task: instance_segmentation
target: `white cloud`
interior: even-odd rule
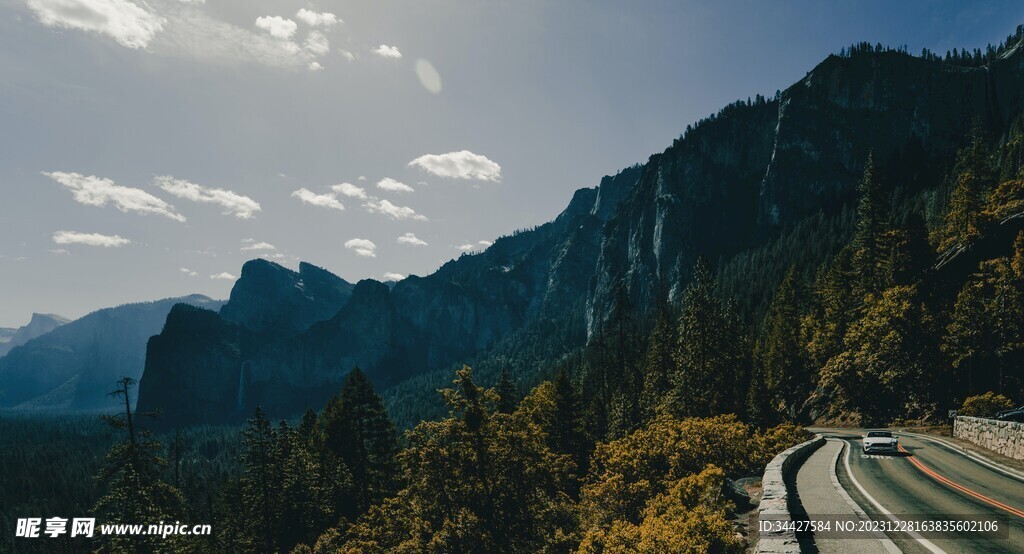
[[[262,16],[257,18],[255,23],[256,27],[266,31],[273,37],[283,40],[290,40],[297,30],[297,25],[294,21],[278,16]]]
[[[328,53],[330,50],[330,43],[325,34],[316,30],[310,31],[304,43],[305,49],[312,54],[316,56],[321,56]]]
[[[269,243],[260,241],[259,243],[253,239],[246,239],[242,241],[244,246],[240,247],[242,251],[250,251],[267,250],[274,251],[278,249],[275,246]]]
[[[366,190],[350,183],[345,182],[332,186],[331,189],[335,192],[351,198],[366,199],[367,195]]]
[[[386,200],[377,200],[375,199],[363,205],[370,213],[381,213],[393,219],[400,220],[411,219],[421,221],[427,221],[426,217],[417,213],[411,208],[407,207],[397,206]]]
[[[334,193],[322,194],[317,194],[305,188],[301,188],[292,193],[291,196],[298,198],[304,203],[316,206],[324,207],[339,210],[345,210],[344,205],[339,201]]]
[[[473,251],[476,247],[472,244],[470,243],[466,243],[457,247],[458,250],[465,252]]]
[[[117,235],[105,235],[97,233],[85,233],[70,231],[59,231],[53,234],[52,239],[54,243],[63,245],[74,244],[78,244],[90,246],[111,247],[119,247],[130,243],[130,240],[121,237]]]
[[[285,258],[285,255],[277,252],[273,252],[275,253],[264,253],[259,256],[266,259],[281,259]]]
[[[376,257],[375,253],[376,245],[371,241],[367,239],[354,238],[349,240],[344,243],[345,248],[348,249],[353,250],[357,255],[365,257]]]
[[[406,233],[401,236],[397,238],[397,243],[409,245],[414,246],[427,246],[428,243],[418,238],[415,234],[410,232],[411,233]]]
[[[383,274],[384,281],[400,281],[405,278],[405,275],[399,273],[387,272]]]
[[[356,179],[360,181],[365,181],[366,179],[366,177],[362,175],[361,175]]]
[[[319,26],[330,27],[339,23],[343,23],[335,14],[327,12],[320,13],[302,8],[296,14],[296,18],[310,26],[315,27]]]
[[[183,222],[187,219],[176,212],[174,207],[163,200],[141,189],[116,185],[112,180],[93,176],[85,176],[78,173],[56,172],[44,172],[43,175],[49,177],[71,191],[75,200],[82,204],[92,206],[101,207],[110,203],[123,212],[132,212],[161,215],[176,221]]]
[[[58,249],[53,249],[47,250],[51,253],[55,255],[64,255],[69,254],[69,250],[62,248],[56,248]]]
[[[127,0],[28,0],[27,4],[42,24],[51,27],[75,29],[103,34],[111,37],[121,45],[132,49],[145,48],[165,24],[166,20]]]
[[[493,243],[490,241],[485,240],[481,240],[477,243],[485,247],[490,247]]]
[[[232,215],[241,219],[251,219],[261,208],[260,204],[249,197],[238,194],[232,191],[218,188],[210,188],[170,176],[157,176],[153,180],[161,189],[177,197],[200,203],[210,203],[222,206],[224,215]]]
[[[401,58],[402,54],[396,46],[390,46],[383,44],[373,50],[374,53],[384,58],[397,59]]]
[[[377,188],[387,191],[394,192],[414,192],[413,188],[403,183],[391,178],[383,178],[376,184]]]
[[[467,150],[457,152],[452,152],[438,155],[430,154],[421,156],[411,161],[408,165],[419,167],[436,176],[461,179],[476,179],[488,181],[498,181],[501,177],[501,166],[482,155],[475,154]]]
[[[210,279],[219,280],[234,280],[238,278],[234,275],[227,272],[222,272],[218,274],[210,275]]]
[[[355,60],[356,59],[356,55],[350,51],[344,49],[340,49],[339,52],[347,61],[351,62]]]
[[[181,267],[180,266],[179,271],[180,272],[187,275],[191,277],[195,277],[199,275],[198,274],[197,272],[185,267]]]
[[[318,71],[323,69],[323,67],[319,62],[315,61],[312,61],[308,63],[307,68],[311,71]]]
[[[428,91],[434,94],[439,94],[442,89],[442,80],[440,75],[434,66],[428,60],[418,59],[415,65],[415,71],[422,86]]]

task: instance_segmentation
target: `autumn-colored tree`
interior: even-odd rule
[[[994,169],[982,127],[977,122],[971,130],[970,143],[960,150],[955,168],[955,185],[951,194],[939,249],[944,250],[953,246],[971,241],[982,233],[983,229],[982,213],[987,195],[994,179]]]
[[[880,297],[868,296],[863,316],[851,325],[844,339],[845,350],[828,361],[821,374],[822,383],[835,390],[834,405],[861,414],[866,423],[887,422],[896,417],[925,417],[935,414],[934,386],[937,368],[934,319],[922,303],[914,286],[888,288]]]
[[[441,421],[423,422],[407,435],[408,446],[401,454],[405,488],[372,509],[349,530],[343,552],[424,551],[449,552],[525,552],[567,550],[574,541],[575,521],[568,489],[575,469],[570,456],[554,453],[549,447],[543,421],[535,421],[531,414],[549,412],[553,403],[552,386],[542,389],[548,400],[533,399],[533,393],[522,401],[516,413],[504,414],[495,410],[499,395],[476,384],[468,366],[458,371],[453,387],[440,392],[450,408],[449,416]],[[548,408],[537,409],[538,402],[548,404]]]

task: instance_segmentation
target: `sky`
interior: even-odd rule
[[[860,40],[939,52],[1000,41],[1024,20],[1024,4],[921,1],[843,2],[423,0],[357,2],[269,0],[0,0],[0,327],[20,326],[36,311],[75,318],[102,307],[196,293],[226,299],[244,261],[262,256],[294,269],[302,259],[353,281],[429,274],[451,258],[484,248],[497,237],[546,222],[563,210],[574,191],[665,149],[688,125],[737,99],[773,94],[801,78],[827,55]]]

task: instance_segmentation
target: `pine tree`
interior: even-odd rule
[[[571,455],[581,473],[586,472],[587,462],[587,455],[589,450],[582,418],[581,402],[574,386],[567,372],[562,368],[558,372],[553,383],[555,396],[555,411],[552,428],[549,432],[550,447],[554,452]]]
[[[249,419],[247,427],[243,432],[245,448],[242,458],[242,470],[241,485],[242,507],[245,513],[245,537],[248,549],[264,552],[273,552],[278,548],[276,533],[278,529],[278,504],[280,500],[279,477],[280,468],[276,447],[276,434],[261,407],[257,406],[253,417]]]
[[[181,517],[183,509],[183,499],[179,491],[162,480],[160,475],[168,463],[160,454],[163,446],[154,439],[149,431],[139,431],[129,400],[131,387],[137,382],[128,376],[117,381],[117,387],[110,395],[124,399],[124,411],[119,414],[101,417],[111,427],[125,432],[124,440],[114,445],[106,456],[104,466],[96,477],[107,491],[95,504],[94,511],[105,523],[148,524],[174,520]],[[118,552],[152,551],[169,548],[167,542],[157,536],[104,536],[104,550]]]
[[[759,367],[766,387],[762,393],[773,399],[772,404],[782,409],[791,419],[795,419],[812,383],[809,366],[801,336],[801,326],[803,295],[802,284],[795,267],[791,267],[776,291],[762,325],[762,335],[757,344],[755,365]]]
[[[330,400],[319,422],[322,430],[324,447],[340,459],[351,474],[354,487],[354,505],[342,512],[349,517],[354,517],[363,512],[370,506],[391,493],[395,487],[397,439],[394,427],[389,419],[382,400],[362,371],[355,367],[349,374],[339,395]]]
[[[853,262],[857,277],[856,285],[860,294],[878,294],[884,287],[882,269],[883,253],[882,238],[886,225],[887,217],[884,198],[873,158],[873,154],[869,154],[861,181],[858,187],[859,199],[857,209],[857,222],[852,244],[854,249]]]
[[[499,397],[497,410],[502,413],[512,413],[516,408],[520,399],[518,391],[509,374],[507,369],[503,367],[497,383],[494,388]]]
[[[695,265],[693,282],[687,287],[683,295],[682,312],[680,316],[677,346],[673,354],[676,370],[673,376],[668,409],[675,415],[711,415],[731,412],[741,408],[745,397],[737,397],[740,377],[745,377],[745,356],[747,346],[741,323],[734,311],[724,306],[707,263],[701,257]]]
[[[660,302],[657,320],[650,336],[644,366],[643,394],[642,398],[645,417],[649,418],[654,414],[671,387],[671,378],[676,371],[675,364],[672,354],[678,341],[677,332],[677,327],[673,319],[671,309],[664,299]]]
[[[982,221],[981,216],[985,203],[985,199],[994,177],[994,172],[981,125],[977,122],[971,130],[970,144],[961,150],[958,156],[956,167],[956,183],[950,197],[949,211],[946,216],[944,235],[940,245],[940,251],[970,241],[982,233]]]

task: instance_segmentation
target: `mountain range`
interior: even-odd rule
[[[12,349],[47,333],[68,322],[69,320],[58,315],[34,313],[29,323],[19,328],[0,328],[0,357],[4,356]]]
[[[485,252],[459,257],[426,277],[411,276],[390,287],[370,279],[351,286],[322,272],[320,284],[334,295],[296,287],[286,268],[262,260],[247,263],[231,297],[218,314],[186,306],[174,307],[162,333],[150,341],[140,392],[139,409],[161,409],[169,423],[203,423],[239,418],[259,404],[272,413],[286,414],[322,404],[356,365],[383,387],[481,355],[511,335],[539,322],[578,317],[584,332],[564,340],[566,352],[599,331],[621,289],[641,312],[657,304],[659,294],[677,300],[699,255],[722,264],[763,247],[798,225],[830,225],[848,209],[869,151],[894,178],[886,185],[911,195],[941,182],[971,126],[978,123],[998,134],[1020,114],[1024,96],[1024,52],[1013,46],[981,66],[952,64],[933,56],[915,57],[901,51],[867,47],[847,55],[831,55],[799,81],[775,96],[734,103],[690,128],[666,150],[574,194],[565,210],[550,223],[498,239]],[[824,261],[824,251],[808,261],[813,267]],[[917,167],[913,173],[899,174],[900,167]]]
[[[126,376],[138,379],[142,373],[146,352],[146,340],[160,331],[173,305],[189,305],[217,308],[222,303],[198,294],[144,303],[128,304],[96,311],[76,320],[56,326],[63,321],[36,314],[28,328],[34,328],[39,334],[12,349],[0,359],[0,408],[57,412],[90,411],[108,409],[115,405],[108,395],[117,379]],[[49,332],[40,332],[49,327]]]

